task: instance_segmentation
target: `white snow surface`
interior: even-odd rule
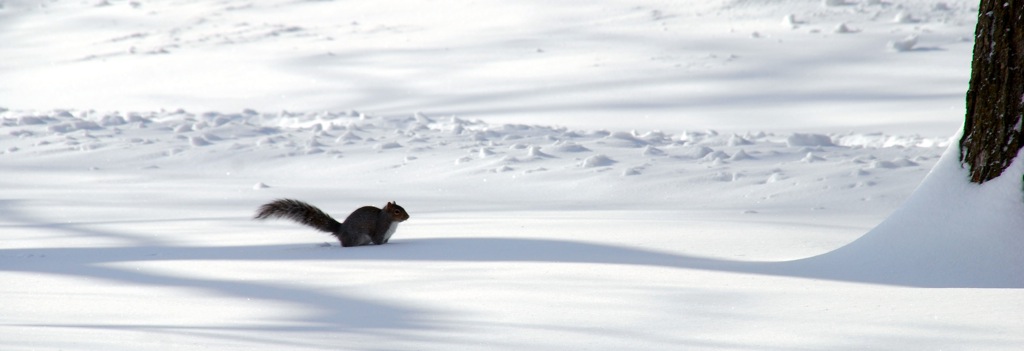
[[[957,150],[977,7],[974,1],[790,1],[786,0],[511,2],[224,1],[0,1],[0,282],[0,350],[742,350],[1018,350],[1024,347],[1024,203],[1021,156],[1001,177],[983,185],[969,184]],[[396,201],[411,214],[386,245],[340,248],[333,237],[292,222],[251,220],[258,205],[279,197],[312,202],[339,220],[358,207]],[[888,43],[915,37],[908,50],[893,50]]]
[[[0,11],[0,83],[0,106],[21,109],[84,108],[139,111],[182,108],[193,111],[357,110],[379,116],[403,116],[417,111],[433,115],[459,115],[506,123],[534,123],[589,127],[597,117],[619,129],[777,129],[815,131],[827,126],[875,132],[880,126],[894,133],[952,134],[962,120],[978,1],[960,1],[906,0],[889,1],[733,0],[681,1],[480,1],[448,0],[378,4],[370,1],[236,0],[213,1],[5,0]],[[915,37],[913,45],[888,46]],[[835,33],[840,24],[849,30]]]

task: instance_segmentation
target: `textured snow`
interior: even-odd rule
[[[961,1],[664,1],[548,2],[182,1],[61,1],[0,3],[0,195],[0,350],[577,350],[1019,350],[1024,344],[1024,259],[1020,228],[1024,228],[1024,160],[1018,158],[1004,176],[983,185],[969,184],[956,156],[956,129],[962,121],[977,3]],[[333,237],[289,221],[251,221],[257,206],[278,197],[309,201],[339,219],[361,206],[398,202],[412,215],[384,246],[341,248]],[[887,46],[909,37],[917,40],[905,50]]]

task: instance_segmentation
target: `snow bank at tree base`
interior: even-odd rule
[[[783,264],[790,274],[871,283],[932,287],[1024,288],[1024,194],[1021,189],[1024,176],[1024,157],[1019,153],[1014,162],[1000,177],[981,185],[969,182],[968,171],[959,161],[959,146],[952,142],[945,153],[919,187],[897,211],[861,238],[837,250],[815,257]]]

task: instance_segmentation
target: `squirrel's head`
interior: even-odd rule
[[[392,201],[393,202],[388,202],[386,206],[382,209],[385,213],[391,217],[393,221],[398,222],[402,222],[410,218],[409,214],[403,208]]]

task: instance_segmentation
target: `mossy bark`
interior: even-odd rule
[[[1024,73],[1024,0],[981,0],[975,38],[971,76],[966,99],[967,109],[963,135],[960,141],[961,162],[970,169],[971,182],[983,183],[999,176],[1011,163],[1024,144]]]

